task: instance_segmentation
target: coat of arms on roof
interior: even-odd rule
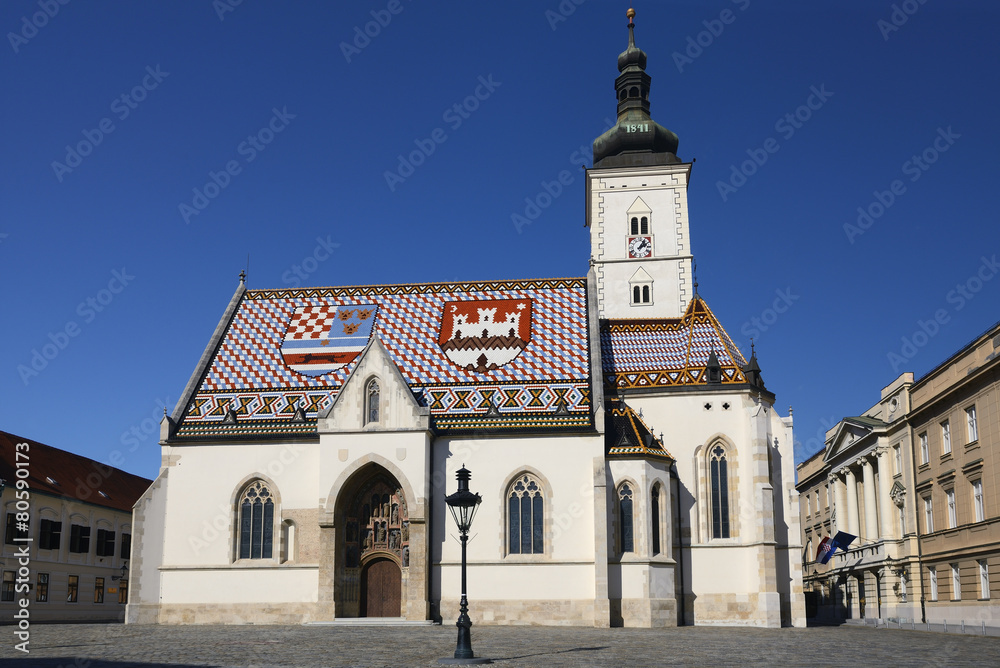
[[[530,344],[531,335],[532,299],[509,299],[499,300],[447,301],[443,308],[439,344],[449,360],[463,368],[481,373],[494,370],[511,362]]]
[[[303,306],[296,308],[289,322],[282,342],[281,351],[285,364],[292,370],[303,375],[315,377],[335,371],[354,361],[368,343],[372,332],[377,306],[373,304],[347,305]]]

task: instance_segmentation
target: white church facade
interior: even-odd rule
[[[779,417],[754,356],[747,361],[696,291],[688,221],[687,186],[691,166],[676,157],[677,136],[650,119],[645,53],[635,47],[631,21],[628,48],[618,59],[618,124],[594,142],[594,166],[587,171],[587,224],[591,237],[591,268],[585,278],[259,290],[240,284],[172,414],[161,425],[162,466],[156,480],[134,508],[129,623],[305,623],[363,616],[454,620],[458,614],[461,549],[444,502],[462,465],[472,472],[471,489],[483,497],[468,547],[469,593],[473,623],[664,627],[685,624],[803,626],[805,622],[791,418]]]

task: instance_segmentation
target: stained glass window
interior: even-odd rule
[[[730,538],[729,510],[728,470],[726,452],[721,446],[715,446],[711,451],[710,458],[711,480],[712,535],[713,538]]]
[[[240,516],[239,559],[271,559],[273,550],[273,529],[274,507],[273,497],[268,487],[259,479],[247,486],[240,499]]]
[[[508,554],[540,554],[544,552],[544,502],[541,487],[533,477],[527,474],[521,474],[511,486],[508,493]]]

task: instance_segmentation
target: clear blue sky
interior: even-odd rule
[[[494,3],[393,1],[283,3],[233,0],[143,3],[6,0],[0,7],[3,147],[0,170],[0,269],[3,273],[0,428],[153,477],[160,461],[152,420],[176,402],[251,257],[248,284],[253,288],[585,275],[589,252],[580,157],[613,116],[617,54],[626,47],[626,2],[563,0]],[[921,375],[1000,318],[1000,278],[989,262],[1000,250],[995,199],[1000,133],[997,120],[1000,7],[988,2],[901,2],[831,3],[741,1],[669,2],[636,1],[637,44],[648,53],[653,118],[679,135],[681,159],[696,159],[689,194],[691,232],[702,295],[745,352],[753,335],[764,377],[782,412],[794,405],[798,462],[820,448],[824,426],[867,408],[899,371]],[[566,169],[573,181],[519,231],[511,220]],[[937,314],[940,322],[910,350],[902,344]],[[410,174],[399,156],[434,148]],[[35,374],[24,373],[45,349],[51,356]],[[879,215],[856,229],[859,206]],[[479,90],[471,112],[452,109]]]

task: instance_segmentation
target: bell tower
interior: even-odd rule
[[[586,223],[591,233],[591,264],[595,274],[599,315],[605,319],[672,318],[681,316],[694,295],[688,218],[687,189],[691,166],[677,158],[678,136],[651,119],[649,99],[651,78],[645,71],[647,59],[645,52],[635,46],[634,25],[635,10],[629,8],[628,13],[629,47],[617,57],[619,74],[615,81],[618,123],[593,142],[593,167],[587,171]]]

